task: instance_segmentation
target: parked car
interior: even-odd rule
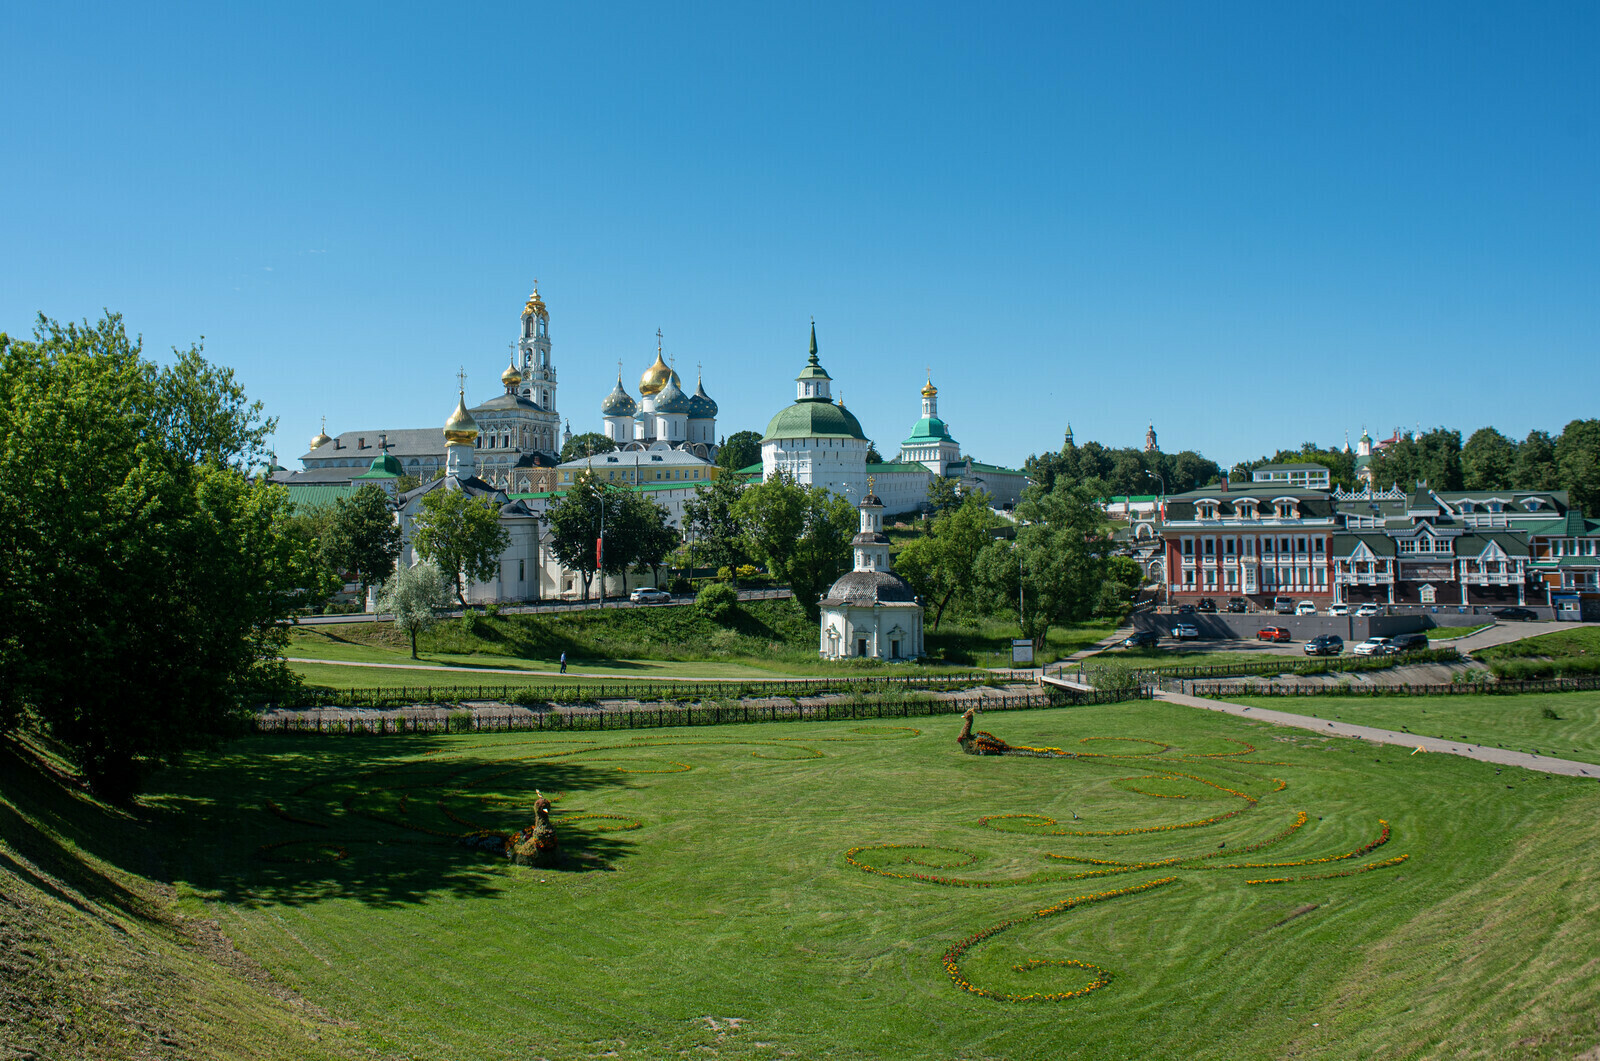
[[[1353,651],[1356,656],[1386,655],[1395,654],[1398,650],[1393,647],[1389,638],[1373,636],[1356,645]]]
[[[1326,614],[1330,617],[1344,617],[1349,615],[1349,607],[1345,604],[1333,604],[1328,607]]]
[[[1177,614],[1184,615],[1195,614],[1195,606],[1192,604],[1186,603],[1178,606],[1177,610]]]
[[[645,604],[667,603],[671,601],[672,597],[670,593],[664,590],[653,587],[638,587],[630,595],[629,600],[634,603]]]
[[[1239,597],[1231,597],[1226,604],[1226,611],[1230,613],[1244,613],[1248,611],[1248,602],[1245,598]]]
[[[1172,636],[1178,640],[1186,640],[1199,638],[1200,632],[1197,626],[1185,623],[1182,623],[1172,626]]]
[[[1295,608],[1295,603],[1292,597],[1274,597],[1274,611],[1278,614],[1294,614]]]
[[[1258,630],[1257,639],[1274,642],[1288,642],[1292,641],[1291,633],[1287,628],[1272,626]]]
[[[1342,639],[1338,635],[1328,634],[1323,634],[1312,638],[1304,646],[1304,652],[1308,655],[1331,655],[1336,656],[1342,654],[1344,644]]]
[[[1380,606],[1374,603],[1365,603],[1358,607],[1355,613],[1357,618],[1374,617],[1380,615]]]
[[[1301,616],[1315,616],[1317,611],[1314,601],[1300,601],[1296,606],[1294,614]]]
[[[1197,611],[1203,613],[1214,613],[1218,610],[1214,598],[1205,597],[1200,599],[1197,603]]]
[[[1121,642],[1122,647],[1131,648],[1154,646],[1158,643],[1158,636],[1155,630],[1138,630]]]
[[[1537,614],[1530,609],[1519,607],[1506,607],[1491,611],[1492,615],[1495,619],[1505,621],[1531,621],[1537,619]]]
[[[1424,650],[1429,647],[1429,639],[1425,633],[1414,632],[1392,635],[1389,639],[1391,646],[1398,652],[1404,652]]]

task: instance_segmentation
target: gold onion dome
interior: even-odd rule
[[[921,395],[925,398],[934,398],[937,394],[937,388],[931,382],[931,377],[921,391]]]
[[[319,433],[311,438],[309,444],[311,450],[315,450],[331,442],[331,437],[326,434],[325,428],[326,418],[323,416]]]
[[[681,385],[678,375],[671,367],[666,364],[658,347],[658,353],[654,363],[640,377],[640,388],[641,396],[652,396],[660,392],[670,381]]]
[[[509,386],[516,385],[521,383],[522,378],[520,373],[513,363],[509,365],[505,371],[501,374],[502,383]]]
[[[444,435],[447,443],[472,444],[479,435],[479,426],[465,407],[464,392],[458,400],[458,405],[444,425]]]
[[[523,316],[532,315],[548,319],[548,314],[546,306],[538,292],[536,284],[528,299],[523,312]]]

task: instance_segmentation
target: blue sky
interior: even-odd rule
[[[0,102],[0,329],[27,335],[35,313],[75,319],[119,309],[155,355],[199,337],[280,420],[278,456],[292,466],[325,413],[330,431],[443,423],[461,364],[478,401],[494,394],[533,278],[550,306],[562,412],[576,431],[594,430],[620,358],[631,393],[661,331],[685,378],[701,363],[724,430],[758,429],[791,397],[814,315],[825,367],[886,455],[916,420],[924,365],[941,388],[940,410],[973,457],[1005,464],[1058,445],[1069,420],[1078,439],[1138,445],[1151,418],[1167,451],[1193,448],[1223,462],[1399,425],[1497,426],[1515,435],[1597,415],[1600,356],[1600,6],[1592,4],[1117,4],[271,5],[6,5],[0,23],[8,60]]]

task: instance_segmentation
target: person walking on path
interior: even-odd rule
[[[567,671],[567,657],[565,652],[562,652],[560,656],[560,673],[565,674]]]

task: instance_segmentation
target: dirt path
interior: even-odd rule
[[[1157,692],[1156,699],[1179,705],[1226,713],[1244,718],[1313,731],[1324,735],[1357,738],[1384,744],[1415,749],[1421,747],[1425,752],[1451,754],[1499,765],[1520,767],[1547,773],[1600,779],[1600,766],[1557,758],[1476,745],[1317,718],[1175,693]]]

